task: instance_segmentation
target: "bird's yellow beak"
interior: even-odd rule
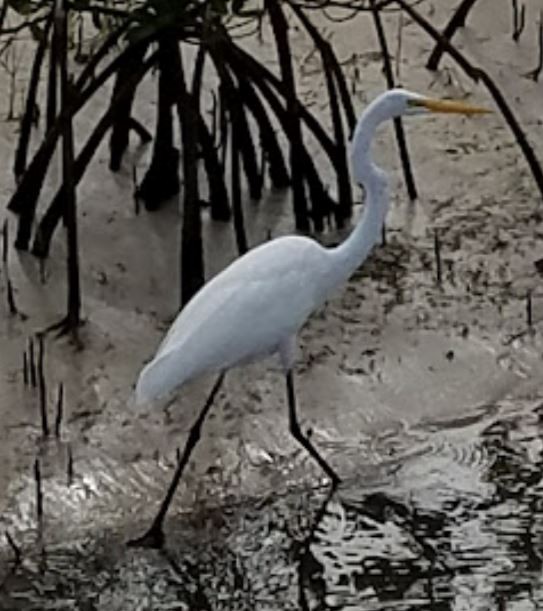
[[[439,99],[427,98],[422,98],[418,99],[412,99],[408,100],[408,105],[415,107],[421,107],[436,113],[449,113],[470,115],[483,114],[488,114],[493,112],[492,110],[482,107],[471,105],[460,101]]]

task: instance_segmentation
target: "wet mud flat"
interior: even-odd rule
[[[41,284],[37,263],[23,254],[11,256],[18,303],[28,319],[2,317],[0,464],[0,610],[61,609],[113,611],[140,609],[349,609],[528,610],[541,608],[542,416],[542,280],[533,263],[543,257],[541,203],[528,171],[498,114],[480,123],[437,120],[405,124],[421,191],[419,202],[406,201],[391,128],[380,133],[376,147],[382,165],[391,171],[392,209],[387,222],[387,244],[378,248],[342,293],[314,316],[302,333],[297,386],[304,427],[311,427],[316,444],[346,480],[330,499],[314,466],[288,438],[282,381],[265,367],[227,377],[227,392],[206,424],[195,470],[187,474],[167,525],[168,544],[164,553],[126,549],[125,542],[143,531],[167,486],[176,454],[206,387],[185,388],[172,406],[157,406],[145,420],[132,410],[131,393],[136,374],[154,349],[177,308],[179,214],[174,204],[158,216],[135,217],[131,209],[131,177],[128,171],[113,177],[107,172],[107,150],[102,150],[81,187],[85,350],[78,353],[61,341],[46,344],[50,402],[60,381],[66,384],[66,412],[60,441],[41,443],[35,394],[21,390],[21,354],[28,337],[64,311],[63,240],[57,240],[47,268],[47,286]],[[541,158],[541,87],[522,76],[536,55],[535,36],[511,42],[509,5],[480,0],[468,27],[454,39],[499,80]],[[370,20],[359,19],[334,28],[334,41],[354,83],[357,111],[384,87],[381,61]],[[431,45],[412,24],[405,24],[402,82],[414,90],[487,103],[483,92],[449,64],[437,75],[423,69]],[[289,200],[276,192],[259,206],[247,205],[248,231],[252,245],[293,230]],[[230,229],[213,225],[204,214],[209,277],[235,256]],[[320,67],[302,78],[300,94],[314,100],[316,112],[328,113]],[[33,464],[39,456],[43,488],[43,533],[38,532]],[[433,4],[435,23],[445,23],[453,7],[447,1]],[[436,286],[434,235],[441,237],[442,283]],[[1,198],[7,202],[12,178],[7,164],[2,170]],[[151,85],[137,115],[151,123]],[[15,145],[15,129],[1,124],[5,148]],[[300,40],[299,61],[313,57],[308,41]],[[533,295],[533,320],[527,329],[526,294]],[[386,24],[392,38],[397,28],[397,15],[390,14]],[[73,450],[73,478],[68,486],[68,445]],[[257,49],[275,62],[271,46]],[[4,535],[11,534],[21,561]],[[353,74],[363,68],[362,84]]]
[[[128,549],[125,540],[145,525],[136,520],[126,528],[103,528],[117,508],[109,506],[110,515],[96,515],[96,527],[77,533],[77,516],[63,520],[53,514],[47,519],[42,539],[36,527],[18,535],[19,561],[12,549],[2,555],[0,608],[14,610],[63,609],[118,611],[141,609],[364,609],[442,609],[539,609],[543,603],[542,565],[543,507],[543,402],[535,400],[496,403],[448,420],[429,421],[382,440],[395,449],[390,460],[373,469],[358,468],[333,495],[324,487],[312,488],[302,484],[258,497],[202,504],[172,518],[167,525],[167,544],[163,551]]]

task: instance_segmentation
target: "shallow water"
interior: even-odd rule
[[[161,609],[321,609],[531,610],[541,607],[541,418],[543,414],[540,276],[535,269],[543,233],[539,194],[499,114],[480,123],[442,119],[406,125],[421,198],[414,204],[406,201],[391,129],[379,132],[376,156],[391,173],[393,199],[385,247],[379,247],[345,290],[315,315],[302,332],[297,384],[303,428],[312,428],[315,443],[345,479],[338,492],[328,499],[314,464],[287,434],[283,380],[266,365],[230,374],[178,493],[167,527],[167,550],[162,553],[126,549],[124,542],[143,531],[171,476],[176,446],[181,443],[208,388],[209,380],[184,389],[176,402],[160,405],[151,413],[134,412],[130,390],[142,363],[149,358],[177,307],[179,214],[175,202],[158,215],[134,215],[131,199],[131,161],[143,171],[145,154],[133,151],[119,175],[107,173],[107,145],[103,146],[80,188],[82,263],[86,324],[82,331],[86,349],[78,353],[63,342],[48,342],[46,365],[50,407],[59,381],[66,382],[66,412],[60,441],[40,439],[36,392],[22,386],[20,363],[25,338],[60,315],[64,306],[63,241],[55,239],[44,287],[33,259],[13,252],[10,262],[18,303],[29,319],[2,317],[0,464],[0,532],[8,531],[22,551],[20,566],[5,538],[0,536],[0,609],[8,611],[55,609],[122,611]],[[521,76],[536,56],[535,11],[529,5],[528,34],[516,45],[510,41],[509,7],[491,0],[480,0],[466,29],[457,35],[458,41],[498,79],[541,156],[540,87]],[[412,24],[405,24],[402,81],[414,89],[489,103],[488,96],[449,65],[438,76],[421,69],[431,45]],[[331,29],[348,74],[363,65],[364,82],[352,81],[357,109],[385,85],[370,19],[360,19]],[[259,204],[247,202],[246,220],[251,244],[293,230],[284,194],[272,193]],[[235,256],[232,227],[206,222],[206,273],[213,275]],[[301,95],[314,96],[316,113],[329,117],[319,64],[302,79]],[[44,497],[43,532],[38,533],[32,464],[40,457]],[[148,79],[138,103],[137,116],[152,126],[155,81]],[[442,240],[444,283],[436,287],[432,239],[437,228]],[[524,298],[528,289],[534,290],[534,329],[526,329]],[[311,44],[301,38],[296,58],[309,68],[314,60]],[[435,24],[446,21],[452,5],[436,2]],[[6,165],[0,190],[4,201],[10,193],[11,177]],[[1,127],[5,146],[14,147],[14,125]],[[259,49],[275,67],[270,38]],[[386,17],[391,34],[397,31],[397,14]],[[74,476],[68,484],[68,452],[72,452]],[[54,192],[54,176],[44,192]]]
[[[150,465],[128,470],[94,463],[103,473],[93,481],[80,467],[72,486],[53,474],[45,482],[45,529],[42,543],[33,524],[34,501],[19,503],[18,542],[22,551],[22,564],[18,566],[4,554],[1,609],[95,609],[99,610],[160,609],[402,609],[496,609],[521,610],[538,608],[543,602],[541,539],[543,532],[543,505],[541,489],[543,458],[543,400],[515,400],[486,405],[457,416],[389,432],[374,440],[375,449],[384,457],[388,446],[390,458],[353,472],[331,497],[324,487],[313,488],[300,484],[254,498],[212,502],[213,474],[204,477],[208,493],[168,522],[166,551],[127,550],[123,542],[145,525],[136,515],[119,528],[119,504],[127,479],[140,478],[140,492],[148,501],[155,496]],[[109,481],[104,475],[108,467],[113,475]]]

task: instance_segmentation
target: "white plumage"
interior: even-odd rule
[[[320,455],[307,436],[302,433],[297,417],[292,370],[295,358],[297,333],[313,311],[360,266],[380,237],[388,206],[388,198],[386,174],[372,162],[370,147],[375,130],[382,122],[399,116],[435,112],[474,114],[489,111],[459,102],[434,100],[400,89],[385,92],[371,103],[362,115],[355,129],[351,151],[351,162],[354,178],[365,187],[366,198],[364,213],[349,238],[336,248],[325,249],[312,239],[296,236],[278,238],[255,248],[231,264],[202,288],[178,315],[152,361],[144,367],[137,382],[136,395],[138,401],[151,400],[171,391],[201,374],[215,371],[221,374],[191,431],[168,492],[150,529],[134,545],[160,546],[163,542],[162,523],[193,448],[199,439],[201,426],[222,382],[224,372],[230,368],[278,352],[286,375],[290,432],[317,462],[335,485],[340,481],[336,473]]]
[[[136,391],[138,401],[148,400],[161,396],[200,374],[227,369],[277,352],[282,344],[295,334],[313,310],[320,305],[325,297],[323,283],[332,262],[331,254],[311,239],[295,236],[288,236],[265,243],[238,259],[204,286],[178,315],[158,349],[154,358],[143,370],[139,378]],[[320,282],[316,282],[315,271],[319,274]],[[281,282],[269,282],[272,277]]]
[[[286,370],[292,367],[293,344],[296,334],[312,312],[323,303],[328,295],[348,278],[363,261],[379,238],[388,208],[388,198],[385,173],[373,164],[370,153],[371,140],[378,125],[384,121],[405,114],[420,114],[430,111],[473,113],[484,110],[460,103],[426,99],[417,94],[398,89],[381,94],[364,112],[355,129],[351,151],[353,174],[366,191],[366,208],[361,220],[349,238],[337,248],[326,249],[311,239],[299,236],[281,237],[256,247],[235,261],[204,286],[178,315],[151,362],[141,372],[136,389],[137,402],[147,401],[160,397],[200,374],[224,370],[279,352]]]

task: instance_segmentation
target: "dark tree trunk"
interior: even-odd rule
[[[51,39],[49,58],[49,65],[47,89],[46,125],[48,130],[51,129],[55,121],[57,114],[57,74],[60,58],[58,57],[59,49],[58,33],[57,29],[53,27]],[[54,12],[54,2],[51,10]]]
[[[212,135],[200,114],[199,119],[199,135],[202,155],[209,185],[209,192],[211,212],[211,216],[214,220],[225,221],[229,221],[231,216],[228,193],[226,188],[223,167],[218,157],[218,152],[215,146]]]
[[[320,52],[323,64],[330,104],[336,147],[336,159],[337,187],[339,203],[336,209],[336,222],[338,226],[342,226],[344,221],[352,215],[352,194],[347,155],[348,148],[346,143],[338,96],[338,92],[343,105],[350,131],[353,131],[356,122],[353,105],[343,73],[330,43],[324,39],[299,6],[291,2],[290,5],[312,38]]]
[[[120,38],[128,28],[131,21],[127,20],[116,29],[109,34],[98,49],[93,54],[82,70],[75,82],[75,86],[77,90],[82,90],[87,83],[93,76],[96,69],[100,63],[117,43]]]
[[[134,85],[133,81],[140,82],[156,60],[156,54],[153,55],[139,66],[136,72],[132,73],[122,88],[118,90],[107,111],[100,120],[75,161],[73,171],[75,184],[79,183],[102,140],[113,123],[117,103],[126,95],[130,95]],[[36,231],[32,249],[32,253],[39,258],[46,258],[48,255],[52,236],[63,214],[65,202],[63,186],[55,196],[51,204],[41,219]]]
[[[247,239],[245,231],[241,189],[240,172],[240,157],[241,153],[240,148],[239,114],[242,108],[238,107],[233,112],[231,118],[231,172],[232,194],[233,220],[237,246],[239,256],[243,255],[248,249]]]
[[[37,106],[37,93],[42,65],[44,59],[52,23],[53,17],[51,13],[35,53],[31,71],[25,105],[25,111],[21,121],[20,131],[13,169],[15,178],[17,182],[24,173],[26,169],[29,142],[33,122]]]
[[[235,85],[229,72],[222,61],[218,59],[216,54],[214,54],[214,64],[221,80],[224,100],[225,100],[232,120],[235,115],[237,128],[237,142],[238,150],[241,155],[246,176],[249,187],[250,197],[255,200],[260,200],[262,195],[263,181],[257,163],[257,156],[239,89]]]
[[[265,108],[253,87],[248,80],[241,80],[240,87],[240,91],[242,98],[253,115],[259,126],[261,143],[265,151],[267,160],[269,167],[269,175],[273,186],[278,189],[283,189],[288,187],[291,183],[290,177],[285,162],[283,154],[274,130]]]
[[[15,246],[21,250],[27,250],[29,242],[37,203],[48,167],[53,155],[65,121],[65,117],[61,116],[56,119],[54,124],[47,132],[45,137],[31,161],[7,207],[10,211],[20,215]],[[83,106],[129,58],[132,49],[120,53],[88,86],[84,91],[74,93],[71,106],[63,112],[73,117]],[[139,42],[138,45],[147,46],[149,41],[146,39]]]
[[[225,166],[229,132],[226,95],[223,84],[219,84],[219,130],[220,140],[219,145],[221,153],[221,163],[224,169]]]
[[[220,45],[220,49],[231,66],[238,79],[244,78],[244,74],[250,74],[252,84],[256,86],[277,115],[276,105],[275,108],[271,99],[278,103],[276,98],[270,88],[271,86],[285,101],[288,94],[283,83],[271,72],[254,58],[231,41],[227,41]],[[335,144],[314,116],[297,100],[297,107],[301,118],[324,151],[336,172],[336,148]],[[279,111],[283,110],[281,103]]]
[[[269,165],[269,173],[272,184],[275,188],[284,189],[290,185],[290,177],[286,167],[283,155],[273,127],[263,104],[251,83],[245,76],[239,73],[237,74],[241,98],[254,117],[259,129],[261,144],[266,154],[267,161]]]
[[[453,58],[469,77],[476,81],[482,81],[493,98],[514,135],[530,169],[542,197],[543,197],[543,172],[540,164],[533,150],[507,102],[492,78],[482,69],[471,64],[460,51],[456,48],[442,35],[416,10],[405,0],[395,0],[414,21],[420,25],[435,41],[440,42],[446,52]]]
[[[7,13],[8,5],[8,4],[7,0],[3,0],[2,4],[0,8],[0,31],[2,31]]]
[[[198,120],[199,116],[197,112],[198,105],[195,99],[200,92],[188,92],[186,85],[181,57],[177,69],[179,75],[176,81],[178,88],[178,96],[177,108],[182,134],[184,198],[181,244],[181,291],[180,300],[182,308],[203,285],[205,280],[203,252],[202,229],[198,182]]]
[[[337,150],[337,163],[336,167],[337,181],[337,188],[339,204],[336,208],[336,224],[341,228],[344,224],[345,220],[351,216],[352,210],[352,196],[350,176],[348,165],[347,154],[348,147],[345,138],[342,121],[332,69],[329,56],[325,53],[322,57],[330,104],[331,113],[334,132]]]
[[[477,0],[462,0],[458,8],[447,24],[443,32],[443,36],[450,41],[457,29],[464,26],[468,13],[474,5]],[[430,56],[426,65],[427,69],[434,71],[437,70],[441,58],[445,49],[441,43],[437,42]]]
[[[316,231],[321,233],[324,229],[324,219],[329,220],[332,215],[338,218],[338,206],[326,191],[311,157],[305,148],[301,161],[302,169],[309,190],[311,202],[311,216]]]
[[[125,96],[122,103],[119,103],[116,109],[113,127],[110,140],[110,158],[109,169],[115,172],[119,171],[123,156],[129,144],[129,136],[131,125],[131,112],[137,85],[134,85],[133,89],[128,96]],[[115,97],[116,93],[129,78],[131,74],[142,62],[145,56],[147,49],[146,45],[139,45],[134,47],[118,71],[112,95]]]
[[[72,85],[69,80],[68,67],[68,57],[67,4],[66,0],[56,0],[58,4],[62,3],[62,10],[59,9],[55,17],[57,21],[55,28],[57,36],[58,47],[61,99],[62,114],[64,121],[62,140],[62,173],[64,196],[65,201],[64,208],[67,239],[67,286],[68,292],[67,301],[66,330],[74,331],[80,323],[81,293],[80,289],[78,244],[76,206],[76,183],[74,179],[74,144],[72,120],[70,113],[66,112],[71,104]]]
[[[332,46],[328,41],[323,38],[318,30],[307,17],[303,11],[295,2],[289,1],[289,4],[304,26],[322,55],[327,57],[327,60],[332,72],[335,76],[344,112],[345,112],[350,131],[353,132],[356,122],[356,117],[352,100],[346,81]]]
[[[315,224],[315,229],[320,232],[324,227],[324,217],[328,218],[333,213],[337,212],[337,206],[326,192],[311,158],[303,144],[300,157],[297,161],[298,170],[303,180],[307,182],[311,196],[312,206],[311,218]],[[256,80],[256,84],[286,133],[288,122],[287,112],[276,95],[268,86],[266,82]],[[238,67],[233,63],[231,66],[238,78],[244,78],[237,73]]]
[[[167,29],[161,36],[159,42],[159,63],[157,122],[155,141],[151,164],[138,190],[138,195],[144,202],[146,209],[152,211],[157,209],[165,202],[178,193],[180,188],[179,173],[179,150],[173,146],[173,122],[172,109],[175,99],[175,91],[172,85],[176,76],[174,72],[176,64],[175,56],[179,54],[178,42],[174,32]]]
[[[287,116],[286,132],[290,142],[290,163],[295,221],[296,228],[301,231],[308,231],[310,228],[308,214],[308,208],[303,179],[298,162],[304,151],[299,111],[299,105],[296,94],[295,82],[288,36],[288,24],[284,16],[279,0],[265,0],[264,5],[269,14],[279,58],[282,79],[285,89]]]
[[[407,190],[409,198],[413,201],[417,199],[417,191],[411,164],[404,130],[401,117],[394,118],[394,127]],[[375,26],[382,53],[385,77],[387,82],[387,86],[390,90],[395,86],[393,73],[386,36],[381,19],[380,10],[375,4],[375,0],[371,0],[371,7]]]

